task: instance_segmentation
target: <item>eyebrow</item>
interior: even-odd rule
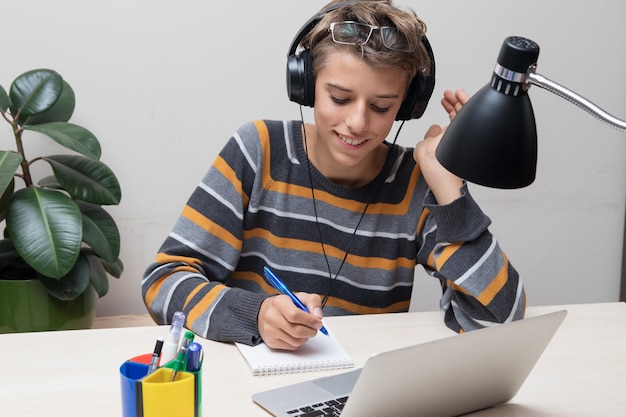
[[[346,92],[351,92],[354,90],[349,89],[337,84],[331,83],[326,83],[327,87],[333,88]],[[388,99],[393,99],[398,98],[401,96],[397,94],[382,94],[380,95],[376,95],[377,98]]]

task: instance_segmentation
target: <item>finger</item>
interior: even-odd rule
[[[432,138],[438,136],[443,130],[441,126],[435,124],[430,126],[426,133],[424,137],[424,139]]]
[[[295,305],[288,296],[278,296],[275,298],[280,302],[279,307],[280,314],[283,320],[279,323],[278,327],[282,329],[291,336],[298,338],[309,338],[315,336],[316,332],[323,326],[322,321],[320,317],[302,310]],[[307,306],[308,311],[319,309],[319,303],[320,297],[314,294],[298,293],[295,295]]]
[[[450,114],[456,111],[453,103],[450,102],[444,98],[441,101],[442,106],[443,106],[445,111],[449,114]]]
[[[311,335],[303,337],[294,336],[290,331],[286,331],[282,330],[277,336],[277,345],[280,346],[279,349],[292,350],[297,350],[301,346],[306,343],[309,339],[317,334],[317,331]],[[298,333],[296,330],[288,329],[293,331],[294,333]],[[308,332],[311,330],[307,328]],[[303,325],[298,327],[304,327]]]
[[[312,310],[312,314],[317,317],[321,319],[323,318],[323,313],[321,308],[320,307],[316,307]]]
[[[460,111],[464,104],[469,98],[469,96],[461,89],[457,89],[454,94],[454,98],[452,101],[454,108],[454,115],[458,114],[459,110]]]
[[[456,102],[454,108],[455,106],[455,111],[452,113],[450,113],[450,120],[453,120],[460,111],[462,109],[463,105],[461,102]]]
[[[283,318],[277,322],[275,326],[269,328],[264,332],[263,339],[266,344],[272,348],[290,350],[296,350],[305,343],[309,339],[313,337],[317,334],[317,330],[304,325],[291,323],[288,319]]]
[[[449,113],[455,111],[455,104],[457,101],[457,97],[456,99],[455,93],[450,90],[446,90],[445,92],[444,90],[444,95],[441,101],[441,103],[445,110]]]
[[[322,319],[323,315],[321,307],[322,296],[317,294],[303,293],[298,293],[297,295],[306,306],[310,313],[316,317]]]
[[[275,349],[294,351],[300,348],[309,338],[297,338],[292,336],[288,333],[283,331],[274,336],[271,341],[264,340],[267,345],[272,348]]]
[[[461,88],[456,90],[455,94],[456,98],[461,105],[465,105],[469,100],[470,98],[469,94],[463,89]]]
[[[444,97],[441,102],[449,117],[452,121],[460,111],[465,104],[469,101],[470,97],[464,89],[460,88],[453,92],[450,90],[446,90],[444,93]]]
[[[456,91],[453,91],[448,89],[446,90],[445,90],[443,95],[446,100],[451,103],[457,102]]]

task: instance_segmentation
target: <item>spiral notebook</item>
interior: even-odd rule
[[[325,335],[320,332],[314,337],[310,339],[296,351],[288,351],[271,349],[266,344],[262,343],[256,346],[252,346],[236,343],[236,345],[247,362],[254,376],[263,376],[317,371],[333,369],[341,369],[354,367],[354,361],[345,350],[338,339],[334,335],[331,330],[327,328],[329,335]]]

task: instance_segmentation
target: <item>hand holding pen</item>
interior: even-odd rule
[[[305,312],[310,314],[309,310],[303,302],[285,285],[283,281],[279,278],[268,268],[264,266],[264,274],[267,281],[270,285],[276,289],[282,294],[287,295],[296,306],[301,310]],[[327,329],[323,326],[319,329],[323,334],[328,335]]]

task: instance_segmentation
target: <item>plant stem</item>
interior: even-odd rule
[[[23,129],[17,124],[17,117],[12,123],[13,130],[16,141],[17,150],[22,157],[21,165],[23,174],[22,178],[23,178],[26,187],[29,187],[33,185],[28,162],[25,156],[22,140]]]

